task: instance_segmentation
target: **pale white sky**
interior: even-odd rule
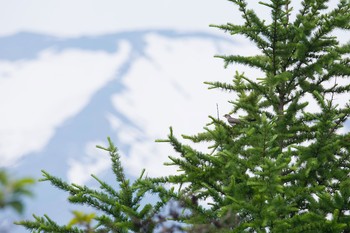
[[[126,0],[10,0],[0,0],[0,36],[8,35],[23,31],[38,32],[63,37],[73,37],[85,35],[100,35],[106,33],[111,33],[121,31],[143,29],[165,29],[209,31],[215,33],[219,33],[219,31],[208,27],[209,24],[224,24],[228,22],[241,23],[241,18],[236,6],[227,0]],[[259,4],[257,0],[247,0],[249,6],[255,9],[257,13],[265,19],[269,19],[270,10],[266,7]],[[328,5],[332,8],[336,6],[339,0],[330,0]],[[300,8],[300,1],[293,1],[292,5],[295,10]]]
[[[207,30],[209,24],[213,23],[220,24],[238,18],[232,3],[225,0],[129,0],[22,0],[0,0],[0,35],[6,35],[21,31],[28,31],[43,32],[60,36],[73,36],[97,34],[119,31],[150,28],[154,29],[171,28],[182,30],[192,29],[201,30]]]

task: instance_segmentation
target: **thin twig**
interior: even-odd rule
[[[331,98],[330,102],[331,106],[332,106],[334,98],[334,88],[331,95]],[[336,87],[337,85],[337,77],[335,77],[335,78],[334,86],[332,87]]]

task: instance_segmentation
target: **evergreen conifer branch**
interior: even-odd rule
[[[60,226],[57,224],[46,215],[43,216],[45,217],[39,217],[35,215],[33,215],[36,221],[22,221],[19,223],[29,230],[36,233],[45,232],[55,232],[60,233],[58,232],[65,233],[85,233],[85,231],[81,230],[76,227],[70,227],[66,225]]]
[[[95,217],[96,226],[90,232],[128,232],[131,230],[135,232],[153,232],[155,228],[164,222],[156,219],[162,209],[169,201],[173,191],[162,188],[153,184],[147,183],[152,187],[148,187],[146,182],[147,178],[143,178],[144,170],[141,175],[132,185],[125,176],[117,150],[108,137],[109,148],[98,147],[109,152],[112,163],[112,170],[119,185],[119,190],[116,190],[111,186],[97,177],[92,175],[95,180],[100,184],[100,190],[95,190],[88,187],[75,184],[69,184],[56,177],[51,175],[47,171],[42,171],[44,177],[40,181],[48,181],[54,186],[62,190],[67,191],[70,195],[68,201],[72,203],[90,206],[101,213]],[[28,229],[39,232],[86,232],[86,231],[70,225],[60,226],[46,215],[43,217],[34,216],[35,221],[21,221],[16,223],[24,226]],[[162,199],[155,204],[147,204],[140,208],[146,192],[152,192],[152,188]]]
[[[254,57],[241,54],[215,56],[224,60],[224,66],[240,64],[263,71],[262,77],[249,77],[237,72],[231,82],[205,82],[210,89],[219,89],[235,93],[235,99],[228,101],[232,106],[230,113],[243,112],[246,116],[239,116],[241,124],[230,124],[215,117],[209,117],[210,123],[204,127],[204,131],[193,135],[182,135],[182,140],[175,136],[171,127],[167,139],[156,141],[169,143],[177,154],[171,156],[165,165],[177,167],[178,172],[172,175],[153,178],[140,176],[133,184],[126,178],[117,149],[110,140],[107,148],[99,147],[109,152],[112,164],[112,170],[119,186],[117,190],[95,176],[92,177],[100,184],[100,190],[67,183],[43,171],[44,179],[70,194],[69,201],[94,207],[103,214],[95,217],[96,231],[127,232],[152,232],[160,225],[169,220],[184,225],[176,225],[172,228],[162,228],[170,231],[205,232],[350,232],[349,218],[350,204],[350,133],[340,133],[350,114],[349,101],[344,106],[336,105],[336,99],[350,91],[350,84],[343,81],[348,81],[350,74],[350,43],[342,44],[331,34],[337,29],[350,30],[350,3],[340,0],[337,8],[327,11],[327,0],[304,0],[295,20],[291,21],[291,0],[274,0],[259,3],[271,12],[271,22],[264,21],[242,0],[229,0],[239,8],[244,21],[243,25],[228,24],[224,25],[211,25],[234,35],[244,35],[260,50]],[[30,229],[54,229],[58,232],[63,229],[80,232],[78,228],[60,227],[48,218],[35,218],[34,222],[27,221],[19,223]],[[140,205],[147,193],[156,194],[159,198],[155,204]],[[161,214],[162,209],[172,203],[179,203],[177,209],[171,209],[168,217]],[[211,151],[201,152],[190,145],[204,142]],[[308,95],[315,100],[318,109],[312,112],[308,109]]]

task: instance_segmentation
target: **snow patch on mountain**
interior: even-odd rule
[[[41,51],[37,59],[31,60],[23,60],[12,62],[0,61],[0,73],[5,75],[0,75],[0,103],[2,114],[0,114],[0,156],[2,161],[1,166],[8,166],[15,163],[19,158],[25,154],[35,152],[40,150],[45,146],[55,133],[55,129],[68,119],[78,113],[82,108],[88,104],[92,95],[114,77],[116,71],[120,65],[124,63],[129,53],[130,45],[125,41],[120,44],[120,51],[113,53],[109,53],[101,51],[93,52],[76,49],[69,49],[59,52],[52,49]]]
[[[209,122],[208,115],[217,116],[216,104],[219,104],[221,114],[228,112],[230,107],[227,101],[230,95],[219,91],[208,91],[203,82],[212,80],[229,82],[232,78],[232,71],[223,69],[222,59],[213,59],[214,55],[220,53],[220,46],[227,48],[228,44],[222,43],[216,43],[198,38],[179,40],[170,39],[154,34],[146,35],[147,48],[145,50],[145,56],[139,58],[134,61],[130,70],[125,76],[123,80],[126,90],[122,92],[114,94],[112,98],[114,106],[128,118],[136,126],[122,124],[118,119],[108,116],[122,143],[133,145],[123,159],[124,164],[131,175],[137,176],[144,167],[150,176],[160,176],[175,172],[174,168],[163,166],[164,161],[169,161],[168,157],[173,151],[169,146],[153,142],[157,139],[164,139],[169,132],[169,126],[173,126],[175,132],[183,134],[191,134],[202,131],[204,126]]]
[[[85,151],[85,156],[79,159],[71,158],[68,160],[69,168],[67,175],[68,181],[71,183],[80,184],[84,184],[91,178],[91,174],[98,174],[105,170],[109,169],[110,163],[110,159],[108,155],[102,151],[96,149],[96,145],[105,146],[105,142],[101,141],[91,141],[86,144]]]

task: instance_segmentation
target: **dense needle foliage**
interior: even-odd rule
[[[237,98],[229,101],[232,106],[232,114],[241,119],[241,123],[233,126],[222,120],[212,117],[203,132],[190,136],[183,135],[180,141],[171,130],[167,139],[158,141],[170,143],[176,152],[176,156],[170,156],[169,166],[178,166],[178,174],[156,178],[141,177],[133,183],[126,179],[115,148],[111,141],[109,148],[104,148],[111,153],[113,171],[117,178],[119,189],[114,188],[94,177],[101,184],[101,191],[66,183],[44,172],[44,177],[54,185],[70,193],[69,202],[92,206],[103,213],[95,217],[97,224],[93,232],[205,232],[350,232],[350,135],[342,130],[350,112],[348,99],[338,104],[340,99],[348,98],[350,67],[350,43],[341,44],[332,33],[336,30],[350,30],[350,5],[348,1],[341,0],[334,9],[328,9],[327,0],[303,0],[299,12],[294,11],[289,0],[274,0],[259,3],[272,14],[269,22],[263,20],[242,0],[230,0],[240,11],[245,24],[211,25],[233,35],[244,35],[259,49],[259,54],[254,56],[234,55],[220,55],[226,66],[241,64],[258,70],[263,76],[249,77],[237,71],[231,83],[208,82],[209,89],[219,89],[236,94]],[[30,229],[45,232],[86,232],[86,230],[68,226],[59,226],[47,216],[35,217],[35,221],[24,221],[19,223]],[[159,200],[156,204],[139,205],[145,193],[158,194]],[[179,202],[178,208],[165,215],[161,209],[172,201]],[[209,143],[210,152],[204,152],[193,149],[192,143]],[[172,219],[171,227],[163,223]],[[311,108],[308,102],[315,102]]]

